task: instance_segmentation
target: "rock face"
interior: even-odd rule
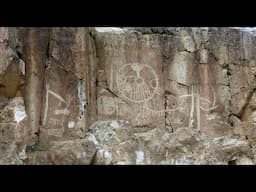
[[[0,28],[0,164],[144,164],[255,164],[256,146],[255,133],[256,127],[256,40],[254,34],[234,28],[178,28],[161,27],[157,28]]]

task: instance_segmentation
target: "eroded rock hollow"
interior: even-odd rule
[[[0,164],[129,164],[256,164],[256,158],[256,39],[253,33],[234,28],[170,28],[92,28],[35,28],[1,27],[0,32]]]

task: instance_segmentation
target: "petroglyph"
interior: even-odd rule
[[[166,113],[169,113],[177,111],[181,108],[184,103],[184,98],[190,96],[190,95],[184,95],[180,97],[179,97],[177,101],[178,102],[173,105],[170,107],[165,108],[167,109],[157,110],[148,106],[148,102],[145,102],[142,107],[140,111],[136,117],[136,122],[137,120],[138,125],[142,125],[142,124],[146,123],[147,120],[154,118],[158,118],[165,117]],[[172,123],[170,119],[168,119],[170,125]]]
[[[201,110],[205,112],[209,112],[209,111],[214,109],[217,108],[216,102],[216,98],[214,89],[212,86],[213,99],[212,103],[209,99],[200,96],[200,86],[192,85],[192,90],[190,95],[183,95],[182,97],[187,96],[185,97],[190,96],[191,98],[190,112],[189,125],[190,128],[194,127],[195,120],[194,116],[194,112],[196,109],[196,114],[197,130],[200,131],[201,127]]]
[[[120,68],[117,74],[117,86],[120,96],[126,100],[127,100],[134,103],[142,103],[147,101],[153,98],[155,94],[159,91],[159,85],[158,78],[156,73],[152,67],[148,65],[139,63],[130,63],[132,64],[127,64]]]
[[[51,117],[49,119],[48,124],[55,127],[60,127],[56,129],[47,129],[47,133],[48,135],[52,135],[57,137],[61,137],[63,135],[64,131],[64,117],[70,115],[70,112],[68,108],[69,108],[73,99],[73,97],[69,96],[67,96],[66,102],[65,99],[53,91],[49,89],[49,84],[46,84],[46,98],[45,109],[44,114],[43,125],[46,126],[48,113],[49,101],[49,97],[50,95],[59,100],[59,102],[56,106],[60,107],[62,102],[63,104],[64,102],[65,106],[66,107],[53,110],[55,112],[51,115],[55,115],[57,116],[61,115],[61,119],[59,119]]]
[[[61,115],[59,114],[68,115],[70,114],[70,111],[67,109],[56,109],[55,111],[55,115]]]
[[[75,122],[73,121],[68,121],[68,128],[74,128],[75,126]]]
[[[200,109],[206,112],[210,112],[209,111],[214,109],[217,108],[216,99],[216,95],[213,87],[212,86],[213,99],[212,103],[210,100],[206,98],[200,97]],[[205,105],[207,106],[204,106]]]
[[[63,130],[61,129],[48,129],[47,132],[48,135],[50,135],[58,137],[62,137],[63,133]]]
[[[197,119],[197,131],[200,131],[201,127],[201,120],[200,105],[200,93],[199,89],[200,88],[196,89],[196,105],[197,109],[196,107],[197,115],[196,113]]]
[[[46,123],[48,110],[48,106],[49,98],[48,99],[49,95],[49,91],[48,93],[49,89],[49,84],[46,84],[46,98],[45,109],[44,114],[43,125],[47,124]]]
[[[56,126],[60,125],[61,124],[61,120],[53,118],[50,118],[49,121],[50,124]]]
[[[142,111],[138,113],[138,115],[136,117],[136,123],[137,121],[138,125],[141,125],[145,123],[147,123],[145,122],[149,119],[147,118],[152,118],[152,117],[156,118],[157,117],[161,117],[165,116],[165,110],[158,110],[152,109],[147,106],[147,104],[146,104],[142,107]]]
[[[61,101],[61,102],[66,103],[66,102],[61,96],[54,92],[48,89],[48,93],[52,95]]]
[[[131,112],[131,109],[129,105],[121,99],[116,97],[114,98],[110,96],[105,95],[101,95],[97,100],[97,112],[99,115],[108,116],[109,118],[113,118],[118,119],[123,117],[127,117],[128,114],[130,117]]]
[[[99,114],[107,115],[111,115],[114,114],[115,110],[115,102],[113,98],[109,96],[100,96],[97,100],[97,109]]]
[[[192,128],[194,125],[194,117],[193,119],[194,111],[194,104],[195,106],[194,101],[195,98],[194,93],[194,86],[192,86],[191,102],[191,107],[189,121],[189,128]]]
[[[111,66],[110,71],[110,81],[109,86],[112,91],[113,89],[114,76],[113,69],[113,64],[111,64],[110,68]]]
[[[189,122],[188,126],[191,128],[195,128],[195,123],[197,123],[197,130],[200,131],[201,127],[201,110],[205,112],[209,112],[211,110],[216,108],[217,107],[216,102],[216,98],[215,93],[213,88],[212,86],[213,92],[213,100],[212,102],[208,99],[200,96],[200,87],[198,86],[193,85],[191,88],[191,94],[183,95],[182,95],[177,98],[177,102],[163,110],[156,110],[149,107],[147,102],[144,102],[142,109],[138,114],[136,117],[136,120],[139,126],[140,125],[146,123],[146,120],[153,118],[160,117],[164,117],[166,113],[170,113],[179,111],[180,109],[184,107],[184,103],[187,97],[191,99]],[[181,123],[179,122],[173,122],[169,117],[168,120],[168,124],[171,125],[172,123],[179,124]]]
[[[70,106],[73,99],[73,97],[68,95],[67,98],[67,104],[64,110],[63,108],[62,110],[67,111],[68,111],[68,114],[67,113],[63,114],[62,119],[62,125],[61,123],[62,126],[63,131],[64,129],[64,119],[66,114],[66,116],[69,115],[70,113],[68,109]]]
[[[208,112],[213,109],[217,107],[216,102],[216,98],[214,89],[212,86],[213,96],[213,101],[211,101],[207,98],[200,96],[200,86],[194,85],[191,86],[191,93],[172,98],[171,105],[170,107],[168,104],[167,108],[158,110],[152,107],[152,101],[156,95],[160,95],[161,91],[159,87],[159,80],[157,75],[154,69],[150,66],[146,64],[136,63],[130,63],[122,66],[116,75],[116,83],[119,95],[121,99],[137,104],[136,108],[137,108],[138,113],[135,117],[135,120],[139,126],[140,125],[145,124],[149,120],[153,118],[158,118],[165,117],[166,114],[174,112],[184,108],[184,102],[190,102],[186,99],[191,99],[189,119],[188,124],[189,128],[194,128],[196,123],[198,132],[201,128],[201,111]],[[119,111],[119,107],[114,105],[116,104],[113,98],[104,96],[98,97],[98,112],[107,115],[111,115]],[[168,119],[169,123],[167,124],[172,124],[172,120]],[[206,61],[206,58],[202,59]],[[176,124],[180,124],[177,121]]]

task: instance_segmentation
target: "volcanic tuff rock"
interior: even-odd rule
[[[143,28],[139,27],[119,28],[11,28],[1,27],[0,33],[0,164],[169,164],[255,164],[256,134],[256,80],[256,40],[253,33],[233,28],[204,27],[200,28],[168,27]]]

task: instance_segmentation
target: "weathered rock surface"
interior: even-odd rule
[[[256,40],[254,34],[234,28],[186,28],[182,27],[130,28],[7,28],[1,27],[0,33],[0,164],[171,164],[255,164],[256,152],[256,57]]]
[[[50,142],[46,145],[39,145],[35,146],[27,151],[28,158],[24,161],[28,164],[51,164],[70,165],[74,164],[79,165],[86,165],[91,164],[94,158],[96,152],[96,148],[94,144],[90,141],[86,139],[73,139],[75,140],[56,141],[52,141]]]

